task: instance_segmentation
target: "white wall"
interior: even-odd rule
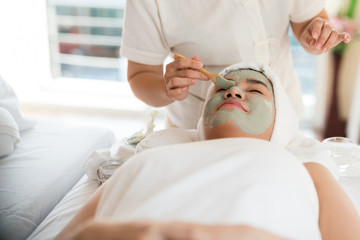
[[[27,0],[18,0],[16,1],[1,1],[0,8],[0,73],[6,81],[11,84],[19,96],[24,96],[31,92],[36,93],[39,91],[40,82],[50,79],[49,54],[47,30],[46,9],[45,0],[25,1]]]
[[[355,84],[356,77],[359,71],[360,51],[360,29],[357,30],[358,36],[351,40],[353,41],[348,45],[342,58],[339,73],[339,90],[338,88],[339,102],[340,116],[343,120],[347,120],[349,116],[352,101],[353,97],[353,91]],[[356,11],[354,20],[359,29],[360,28],[360,2],[358,2],[356,7]]]
[[[134,97],[129,86],[126,82],[121,83],[108,81],[103,81],[75,79],[64,79],[66,78],[53,79],[51,75],[50,64],[48,21],[47,16],[46,0],[17,0],[15,1],[1,1],[0,6],[0,73],[6,81],[10,83],[15,90],[23,106],[38,106],[87,109],[93,109],[97,111],[107,110],[144,112],[147,108],[146,105]]]

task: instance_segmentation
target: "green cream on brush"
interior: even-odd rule
[[[233,89],[240,92],[244,99],[236,99],[248,107],[248,113],[236,108],[231,108],[231,111],[227,108],[216,111],[216,109],[222,102],[226,100],[225,96],[226,92],[222,91],[215,93],[209,100],[205,107],[204,118],[204,125],[213,128],[227,121],[233,126],[248,134],[257,135],[263,134],[270,126],[272,124],[274,111],[273,97],[273,92],[272,87],[268,79],[264,75],[257,71],[244,69],[246,70],[237,70],[229,73],[224,77],[235,80],[236,84],[235,86],[228,88],[223,88],[223,86],[217,86],[226,90]],[[270,92],[270,98],[264,96],[250,91],[245,87],[247,79],[255,79],[265,84]]]
[[[228,89],[232,87],[233,86],[234,86],[233,82],[225,79],[221,77],[217,76],[216,78],[215,85],[221,88]]]

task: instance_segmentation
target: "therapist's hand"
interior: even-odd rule
[[[314,54],[318,54],[325,53],[329,50],[337,45],[341,42],[349,43],[351,40],[350,34],[346,32],[340,32],[332,26],[332,25],[328,20],[321,17],[316,17],[307,25],[301,34],[300,39],[299,38],[301,44],[306,47]]]
[[[180,101],[185,99],[189,93],[189,88],[196,83],[196,80],[202,80],[206,81],[210,79],[202,73],[196,70],[204,67],[198,56],[196,56],[191,59],[183,58],[179,58],[170,63],[166,67],[166,72],[164,76],[166,87],[167,94],[168,98]]]

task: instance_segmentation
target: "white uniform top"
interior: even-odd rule
[[[217,73],[228,65],[240,62],[254,62],[269,65],[280,78],[300,120],[303,112],[302,94],[300,85],[293,68],[288,35],[289,22],[303,22],[317,15],[325,6],[325,0],[279,0],[275,1],[265,0],[128,0],[126,6],[125,19],[123,33],[123,40],[121,48],[121,55],[135,62],[151,65],[161,65],[168,54],[179,53],[187,57],[199,56],[204,64],[204,68],[211,72]],[[189,97],[182,101],[176,101],[168,106],[168,117],[171,122],[182,128],[196,128],[201,113],[209,82],[199,81],[191,87]]]

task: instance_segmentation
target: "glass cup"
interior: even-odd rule
[[[357,144],[352,140],[348,138],[342,137],[331,137],[323,140],[322,142],[327,148],[333,160],[334,160],[338,167],[340,175],[346,175],[346,171],[351,164],[353,160],[354,154],[357,147]]]
[[[122,165],[124,161],[122,160],[108,160],[103,162],[102,162],[99,167],[97,172],[98,180],[100,184],[100,185],[110,178],[116,170],[118,168]]]

